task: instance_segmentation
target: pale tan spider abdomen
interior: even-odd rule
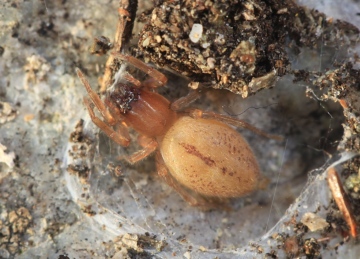
[[[196,119],[186,116],[178,119],[165,135],[160,149],[163,159],[173,177],[180,183],[186,187],[202,195],[212,197],[221,197],[226,198],[243,196],[257,190],[261,181],[261,177],[259,167],[252,151],[248,144],[238,132],[224,123],[215,120],[205,119]]]

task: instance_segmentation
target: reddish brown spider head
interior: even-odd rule
[[[136,102],[139,98],[140,90],[125,84],[119,83],[115,88],[116,90],[114,91],[106,98],[105,103],[110,107],[119,111],[121,112],[119,113],[125,114],[132,109],[132,102]]]
[[[124,84],[118,84],[113,92],[105,99],[105,103],[114,117],[118,116],[122,117],[124,122],[140,133],[148,137],[159,137],[165,134],[169,127],[172,125],[176,118],[176,113],[170,109],[170,102],[165,98],[157,93],[137,88]]]

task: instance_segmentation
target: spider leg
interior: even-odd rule
[[[122,123],[118,123],[117,125],[116,123],[116,130],[117,134],[121,135],[124,139],[128,139],[130,141],[131,138],[130,137],[128,127]]]
[[[204,111],[197,109],[188,109],[187,112],[189,112],[189,116],[196,119],[196,118],[213,119],[220,121],[233,126],[247,129],[259,135],[267,138],[276,140],[281,141],[284,139],[283,136],[269,134],[261,130],[242,120],[225,115],[220,114],[213,112]]]
[[[191,90],[187,95],[178,99],[171,103],[171,104],[170,108],[174,111],[179,111],[186,107],[199,98],[201,97],[202,91],[199,90]],[[205,90],[207,89],[203,90],[203,91],[207,91]]]
[[[133,86],[134,84],[136,88],[140,88],[142,85],[142,83],[138,80],[132,76],[132,75],[127,72],[126,72],[123,77],[124,77],[125,80],[133,84]]]
[[[110,113],[106,108],[105,105],[100,98],[96,92],[92,90],[92,89],[88,81],[85,77],[81,70],[78,68],[76,68],[76,72],[81,81],[85,88],[92,102],[97,108],[109,125],[111,125],[111,126],[116,124],[116,121]]]
[[[127,62],[147,74],[155,80],[150,80],[146,81],[148,86],[151,85],[152,87],[156,87],[165,85],[167,81],[167,77],[165,75],[154,68],[147,65],[147,64],[136,58],[128,55],[124,55],[119,52],[111,52],[114,57]]]
[[[107,124],[96,116],[93,109],[94,105],[88,98],[84,97],[84,103],[88,110],[91,119],[94,124],[98,127],[111,139],[122,146],[128,146],[130,142],[130,140],[128,137],[124,136],[120,133],[115,131]]]
[[[134,164],[139,161],[147,157],[157,149],[158,145],[157,141],[155,139],[147,138],[146,142],[143,142],[143,149],[137,151],[131,155],[129,156],[122,156],[117,159],[124,159],[130,163],[130,164]]]

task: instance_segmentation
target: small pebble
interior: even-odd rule
[[[194,43],[200,42],[199,41],[202,36],[203,30],[203,26],[200,24],[194,23],[196,24],[193,24],[191,31],[189,35],[190,40]]]

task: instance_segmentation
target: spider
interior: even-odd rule
[[[147,74],[150,78],[141,82],[134,78],[128,72],[124,77],[127,83],[116,83],[115,90],[108,95],[103,102],[94,91],[80,69],[76,71],[88,93],[88,97],[84,97],[84,103],[94,124],[99,127],[111,140],[126,148],[130,143],[130,138],[127,127],[131,127],[140,134],[139,143],[142,149],[125,158],[130,164],[134,164],[155,152],[158,175],[170,186],[182,196],[190,205],[205,208],[224,207],[229,198],[240,197],[248,194],[260,188],[264,182],[256,159],[249,145],[238,132],[229,125],[246,128],[262,136],[280,140],[279,136],[268,134],[241,120],[224,115],[192,108],[184,109],[199,96],[199,92],[194,91],[172,103],[161,95],[153,91],[154,88],[165,85],[168,80],[165,75],[134,57],[115,52],[113,56],[132,65]],[[94,105],[102,115],[103,120],[95,115]]]

